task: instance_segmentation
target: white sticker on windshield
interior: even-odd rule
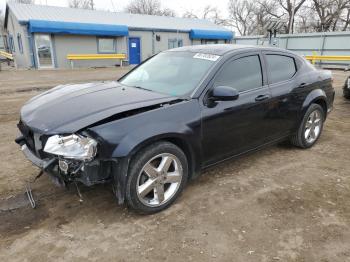
[[[194,58],[208,60],[212,61],[216,61],[218,60],[220,56],[216,55],[208,54],[201,53],[197,53],[192,57]]]

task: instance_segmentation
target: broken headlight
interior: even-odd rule
[[[76,134],[65,136],[56,135],[49,137],[45,145],[44,150],[45,152],[56,155],[61,156],[68,159],[73,159],[87,161],[92,160],[96,154],[97,148],[97,143],[94,139]]]

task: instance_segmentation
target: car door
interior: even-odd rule
[[[299,97],[301,91],[308,85],[308,81],[307,76],[298,77],[298,71],[297,58],[290,54],[281,52],[267,52],[263,52],[266,65],[269,85],[272,97],[271,102],[271,109],[269,117],[270,121],[269,131],[267,132],[273,133],[276,139],[290,134],[295,128],[300,107],[300,101],[302,101]]]
[[[209,165],[234,155],[239,154],[263,144],[268,141],[268,135],[266,131],[269,123],[267,118],[269,111],[269,107],[271,95],[266,80],[266,75],[263,69],[263,61],[260,52],[252,52],[240,56],[236,56],[224,63],[212,80],[209,84],[209,89],[206,93],[203,99],[202,114],[202,155],[204,166]],[[210,96],[212,88],[219,85],[235,88],[239,91],[239,98],[233,101],[218,101],[214,103],[210,103]]]

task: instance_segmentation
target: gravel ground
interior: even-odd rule
[[[316,145],[308,150],[302,150],[286,145],[277,145],[233,161],[228,161],[206,171],[197,179],[191,182],[176,203],[164,212],[149,216],[138,215],[117,204],[108,185],[81,189],[84,200],[81,204],[73,189],[68,191],[55,187],[45,175],[33,185],[35,197],[39,200],[37,209],[31,209],[24,195],[24,187],[27,180],[32,178],[39,172],[24,157],[13,141],[16,136],[16,125],[20,108],[26,100],[48,88],[61,83],[79,82],[97,80],[111,80],[124,73],[128,69],[100,69],[41,71],[0,71],[0,152],[1,156],[0,183],[0,261],[179,261],[323,261],[338,262],[350,261],[350,102],[341,97],[341,87],[347,74],[341,71],[334,71],[336,94],[334,110],[327,119],[322,136]]]

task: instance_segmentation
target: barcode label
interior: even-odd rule
[[[220,56],[216,55],[208,54],[201,53],[197,53],[192,57],[194,58],[208,60],[212,61],[216,61],[218,60]]]

